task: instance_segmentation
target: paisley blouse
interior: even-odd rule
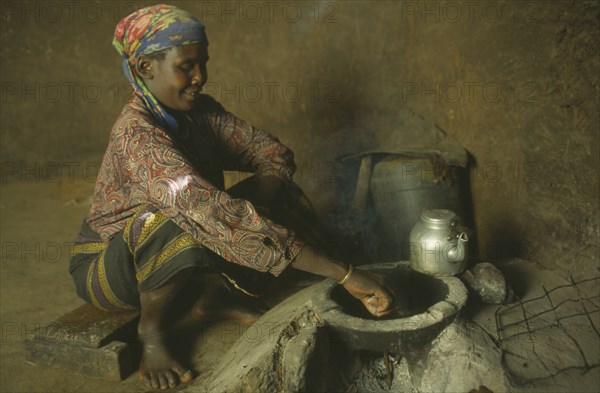
[[[246,200],[233,198],[224,191],[223,170],[238,170],[255,172],[259,176],[267,174],[290,180],[295,168],[293,153],[273,136],[234,116],[209,96],[201,95],[193,110],[179,119],[184,126],[179,128],[176,134],[160,128],[145,105],[140,95],[136,94],[125,106],[112,129],[108,146],[98,174],[91,206],[86,222],[106,243],[124,227],[126,220],[145,204],[153,204],[201,244],[228,261],[278,276],[296,256],[304,244],[291,230],[277,224],[258,214],[254,206]]]

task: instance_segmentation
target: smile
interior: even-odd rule
[[[184,91],[185,94],[193,98],[196,98],[201,94],[201,90],[195,90],[193,91]]]

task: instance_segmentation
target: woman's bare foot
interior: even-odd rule
[[[187,271],[182,271],[161,287],[152,291],[140,293],[141,313],[138,328],[138,335],[143,345],[139,374],[142,383],[151,388],[164,389],[175,387],[180,383],[186,383],[191,381],[193,377],[192,372],[184,367],[172,357],[166,345],[165,338],[165,320],[168,308],[173,304],[174,298],[186,280]]]
[[[164,336],[161,332],[157,334],[141,338],[143,346],[142,359],[141,358],[139,373],[140,379],[148,388],[163,389],[172,388],[176,386],[180,383],[185,383],[190,382],[193,378],[192,372],[182,366],[172,358],[164,342]]]

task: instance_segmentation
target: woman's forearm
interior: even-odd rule
[[[348,271],[349,266],[345,263],[327,258],[324,254],[320,253],[311,246],[305,245],[291,264],[293,268],[307,272],[330,278],[336,281],[341,281]]]
[[[392,305],[394,301],[394,297],[391,290],[387,289],[382,280],[375,275],[371,273],[359,270],[349,270],[349,266],[339,261],[333,260],[319,254],[314,248],[305,245],[290,265],[294,268],[326,277],[330,278],[338,282],[343,281],[344,288],[354,297],[360,300],[369,312],[376,317],[381,317],[389,314],[392,310]]]

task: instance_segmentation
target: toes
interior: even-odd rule
[[[168,386],[171,388],[175,387],[178,383],[177,378],[174,372],[169,370],[165,373],[166,378],[168,382]]]
[[[150,388],[151,387],[152,387],[151,383],[151,379],[149,373],[144,372],[140,372],[139,375],[140,379],[144,385]]]
[[[184,383],[190,382],[193,378],[193,376],[190,370],[187,370],[179,366],[173,368],[173,371],[175,371],[179,377],[180,381]]]
[[[160,387],[160,389],[166,389],[169,387],[168,384],[167,379],[164,374],[160,373],[158,376]]]
[[[160,388],[160,384],[159,381],[158,376],[156,373],[152,372],[151,374],[150,372],[151,386],[151,387],[156,389]]]
[[[187,383],[190,382],[193,378],[192,372],[188,370],[181,376],[180,375],[180,379],[183,383]]]
[[[139,372],[139,380],[148,388],[163,389],[173,388],[177,386],[179,382],[186,383],[192,380],[192,373],[190,371],[178,366],[172,370],[167,370],[163,372]]]

